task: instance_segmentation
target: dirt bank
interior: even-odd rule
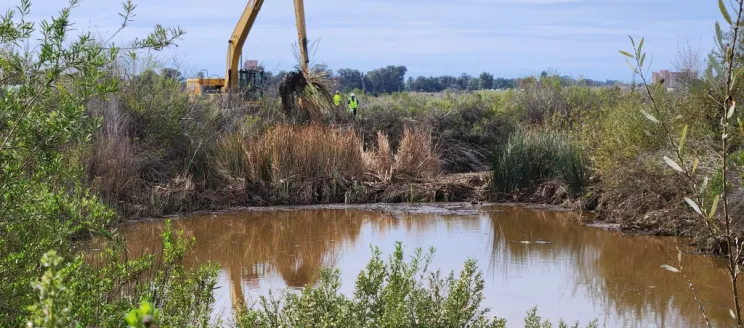
[[[387,213],[397,218],[404,213],[415,213],[421,211],[432,213],[472,215],[477,210],[493,204],[519,206],[551,210],[579,210],[589,214],[584,221],[585,224],[604,229],[628,233],[657,235],[693,236],[691,227],[695,224],[679,213],[673,216],[664,215],[678,210],[650,210],[632,215],[628,210],[632,208],[634,213],[644,209],[631,206],[629,200],[624,201],[608,197],[595,186],[590,187],[583,197],[577,199],[570,197],[564,184],[554,181],[547,182],[519,190],[511,194],[493,195],[489,189],[490,171],[469,173],[444,174],[435,179],[426,180],[409,178],[404,180],[392,180],[384,182],[364,182],[343,180],[317,181],[301,186],[295,186],[290,190],[264,184],[247,185],[242,188],[226,187],[218,191],[197,192],[191,189],[180,193],[166,193],[164,202],[178,205],[167,208],[158,215],[147,214],[128,217],[133,220],[141,220],[145,218],[173,216],[186,213],[217,212],[233,210],[260,211],[295,210],[306,208],[337,208],[367,210]]]

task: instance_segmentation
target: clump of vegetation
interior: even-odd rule
[[[506,319],[487,316],[490,309],[481,308],[484,281],[475,261],[469,260],[465,262],[463,270],[457,275],[453,272],[443,276],[439,270],[433,271],[428,269],[434,253],[432,248],[426,255],[418,248],[409,261],[405,261],[401,242],[397,244],[388,261],[383,261],[379,248],[373,248],[373,255],[366,267],[358,276],[352,298],[340,293],[340,271],[324,269],[317,285],[306,288],[300,293],[284,292],[278,297],[274,295],[262,296],[259,302],[260,307],[238,312],[237,326],[246,328],[261,327],[312,327],[327,326],[350,327],[407,327],[412,326],[435,327],[506,327]],[[525,319],[525,327],[553,327],[549,321],[543,321],[532,308]],[[559,327],[568,327],[561,319]],[[596,320],[587,327],[597,327]]]
[[[324,115],[328,114],[328,110],[331,106],[333,100],[330,89],[334,85],[326,71],[315,69],[313,70],[302,70],[292,71],[286,74],[282,79],[278,88],[285,114],[289,117],[296,116],[298,109],[301,114],[305,114],[313,122],[318,123],[322,122]]]
[[[565,183],[571,196],[577,196],[587,182],[587,169],[580,149],[561,133],[552,132],[520,131],[511,136],[499,156],[495,158],[492,180],[492,188],[498,193],[510,193],[548,181],[558,180]]]
[[[40,278],[33,280],[31,294],[38,298],[28,303],[28,313],[7,313],[16,317],[2,322],[10,326],[20,326],[11,323],[26,321],[29,327],[63,327],[120,326],[125,319],[130,326],[138,326],[132,322],[145,323],[148,316],[165,326],[208,326],[213,305],[218,266],[207,264],[192,270],[185,270],[182,259],[193,245],[194,239],[187,239],[181,234],[175,235],[168,221],[163,233],[162,250],[157,259],[153,254],[147,254],[137,259],[128,259],[121,256],[120,248],[108,248],[86,260],[81,254],[69,260],[53,249],[42,256],[40,269],[44,270]],[[144,302],[137,311],[126,312],[140,302]]]

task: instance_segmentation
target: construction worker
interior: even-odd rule
[[[342,98],[339,91],[337,89],[336,91],[333,99],[334,103],[335,106],[338,107],[341,105],[341,98]]]
[[[352,111],[353,117],[354,115],[355,117],[358,106],[358,99],[356,98],[354,93],[352,93],[351,92],[350,97],[347,102],[348,105],[350,110]]]

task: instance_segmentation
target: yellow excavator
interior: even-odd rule
[[[250,60],[243,64],[243,68],[239,68],[243,46],[248,35],[265,0],[250,0],[246,6],[228,42],[228,46],[225,78],[202,76],[186,80],[186,87],[191,98],[205,94],[218,94],[230,91],[237,91],[243,94],[244,98],[248,100],[255,100],[263,94],[264,72],[258,65],[256,61]],[[303,72],[307,72],[308,58],[308,43],[306,33],[304,6],[303,0],[294,0],[295,12],[298,36],[301,65]]]

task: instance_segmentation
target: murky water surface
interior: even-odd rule
[[[190,266],[207,261],[218,261],[222,267],[219,276],[215,313],[228,313],[234,301],[242,298],[249,304],[270,290],[301,287],[317,282],[320,268],[333,266],[341,269],[344,293],[351,294],[356,276],[365,266],[371,255],[370,245],[379,246],[387,258],[397,241],[402,241],[408,255],[415,248],[436,248],[433,266],[446,272],[459,271],[468,256],[477,260],[486,280],[485,305],[495,315],[507,318],[511,326],[520,326],[527,310],[536,305],[541,317],[586,323],[595,318],[605,327],[702,327],[703,323],[698,307],[682,277],[661,269],[660,265],[669,262],[669,254],[676,258],[676,239],[645,236],[632,236],[579,225],[578,214],[511,207],[492,207],[461,213],[438,210],[426,207],[413,214],[400,211],[394,215],[372,210],[332,209],[233,212],[216,215],[198,215],[174,221],[173,226],[197,238],[197,245],[188,259]],[[683,257],[683,263],[709,315],[714,326],[729,326],[729,288],[721,262],[716,258],[690,254]],[[131,251],[137,254],[158,245],[163,222],[149,221],[127,225],[123,229]]]

